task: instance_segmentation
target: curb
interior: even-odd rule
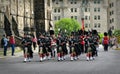
[[[15,56],[11,56],[11,48],[8,48],[9,52],[8,50],[7,56],[0,55],[0,59],[10,58],[14,58],[18,57],[23,56],[23,52],[22,48],[18,47],[15,47]],[[38,53],[38,48],[37,46],[36,50],[33,50],[34,53]]]
[[[23,55],[22,50],[20,47],[15,47],[15,54],[14,52],[15,56],[11,56],[11,48],[9,48],[8,47],[7,56],[3,56],[3,51],[1,51],[0,59],[10,58],[22,56]]]

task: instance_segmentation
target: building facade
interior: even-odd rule
[[[120,21],[120,7],[119,9],[120,0],[0,0],[0,29],[1,33],[5,33],[4,32],[17,35],[22,35],[26,32],[36,31],[38,32],[47,31],[51,29],[53,29],[54,25],[52,23],[53,20],[54,24],[55,24],[56,21],[61,19],[62,18],[72,18],[76,19],[81,25],[81,19],[84,18],[84,25],[86,30],[95,29],[99,31],[97,32],[107,32],[109,28],[112,28],[112,30],[119,29],[120,29],[119,25]]]
[[[2,29],[6,31],[4,32],[7,33],[11,31],[11,33],[9,34],[8,34],[9,36],[12,32],[12,34],[18,35],[22,35],[26,32],[37,31],[41,31],[41,29],[45,31],[48,31],[50,29],[49,26],[50,28],[49,24],[50,26],[49,22],[51,21],[51,4],[52,6],[51,2],[53,1],[49,0],[0,0],[0,27],[2,31]],[[42,23],[43,21],[42,26],[42,28],[39,23],[41,23],[36,21],[40,21],[40,19]],[[35,6],[36,5],[38,6]],[[39,17],[41,18],[38,18]]]
[[[112,30],[119,29],[120,29],[120,0],[109,0],[109,20],[110,28],[112,28]]]
[[[54,24],[57,20],[60,20],[62,18],[73,18],[77,20],[80,24],[82,24],[81,22],[81,18],[84,18],[84,25],[86,30],[95,29],[99,31],[97,32],[107,32],[108,30],[108,25],[109,27],[108,20],[108,9],[109,5],[108,4],[108,0],[52,0],[53,5],[52,10],[53,8],[52,13],[53,17],[51,18],[54,20]]]

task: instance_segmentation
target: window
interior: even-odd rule
[[[111,14],[114,14],[114,11],[112,11]]]
[[[100,0],[97,0],[97,3],[100,4]]]
[[[77,8],[71,8],[71,12],[77,12]]]
[[[114,18],[112,18],[112,22],[114,22]]]
[[[64,0],[58,0],[62,2]]]
[[[58,16],[58,20],[60,20],[60,16]]]
[[[98,22],[98,28],[102,27],[101,26],[100,22],[99,24]]]
[[[57,18],[58,17],[54,16],[54,20],[57,20]]]
[[[114,3],[111,3],[111,7],[114,7]]]
[[[71,8],[71,12],[73,12],[73,8]]]
[[[57,9],[54,9],[55,14],[57,11]]]
[[[77,4],[77,1],[75,0],[71,0],[71,2],[69,3],[73,4]]]
[[[75,4],[77,4],[76,0],[74,3]]]
[[[50,0],[47,0],[47,5],[50,6]]]
[[[58,13],[60,13],[60,9],[58,9]]]
[[[100,16],[98,16],[98,20],[100,20]]]
[[[71,16],[71,19],[73,19],[77,20],[77,16]]]
[[[71,4],[73,4],[73,0],[71,0]]]
[[[96,4],[96,0],[94,0],[94,4]]]
[[[87,12],[87,8],[85,8],[85,12]]]
[[[111,11],[110,14],[111,16]]]
[[[77,20],[77,16],[75,16],[75,20]]]
[[[112,28],[113,31],[115,29],[113,25]]]
[[[109,6],[110,8],[114,7],[114,3],[110,3]]]
[[[59,4],[57,0],[56,4]]]
[[[110,9],[111,7],[111,2],[109,5]]]
[[[54,16],[54,20],[60,20],[62,18],[59,16]]]
[[[73,19],[73,16],[71,16],[71,19]]]
[[[100,8],[98,8],[98,12],[100,12]]]
[[[111,19],[110,18],[110,23],[112,23]]]
[[[95,28],[97,28],[97,24],[95,22],[94,27]]]
[[[97,20],[97,16],[94,16],[94,20]]]
[[[88,24],[86,22],[85,27],[86,28],[88,28]]]
[[[87,20],[88,16],[85,16],[85,20]]]
[[[94,4],[100,4],[100,0],[94,0]]]
[[[94,12],[96,12],[96,8],[94,8]]]
[[[54,12],[57,13],[57,12],[60,13],[60,9],[54,9]]]
[[[77,12],[77,8],[75,8],[75,12]]]

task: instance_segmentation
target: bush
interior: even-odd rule
[[[103,33],[99,33],[100,39],[100,43],[102,43],[102,39],[104,36],[104,34]]]
[[[113,35],[117,37],[118,43],[120,43],[120,30],[115,30],[113,34]]]

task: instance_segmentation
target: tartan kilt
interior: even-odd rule
[[[92,52],[93,51],[91,47],[88,47],[87,52]]]
[[[46,48],[42,46],[39,46],[39,53],[42,54],[47,53]]]
[[[29,53],[28,47],[24,47],[23,51],[25,55],[26,54],[30,54]]]
[[[70,49],[70,54],[74,52],[75,52],[75,50],[74,46],[71,46]]]
[[[57,53],[63,52],[62,47],[63,46],[57,46]]]

